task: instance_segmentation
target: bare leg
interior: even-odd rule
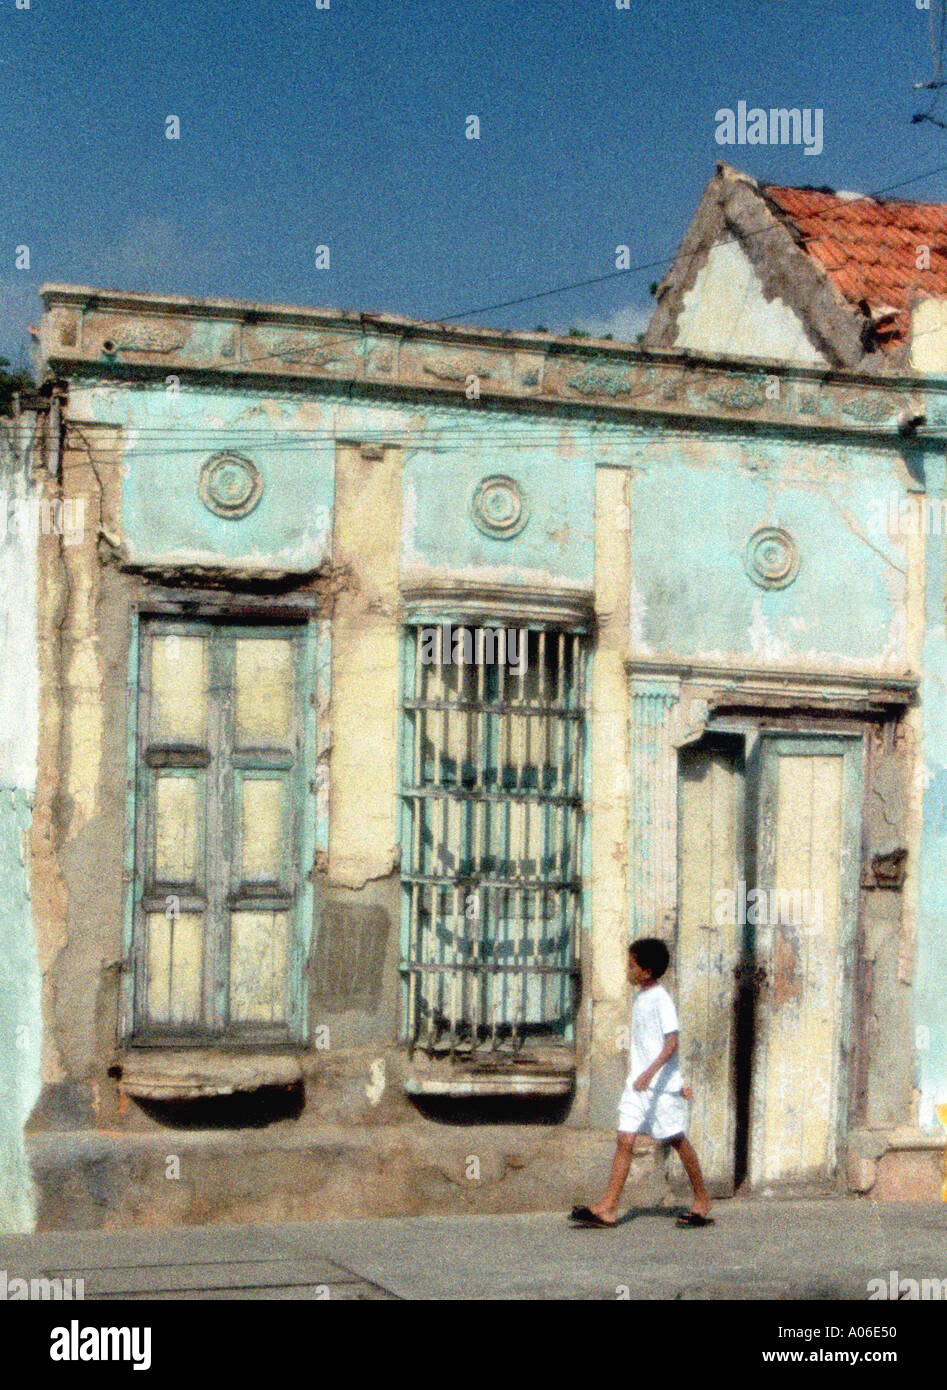
[[[617,1219],[617,1207],[626,1182],[634,1150],[635,1134],[631,1133],[619,1132],[607,1190],[603,1199],[589,1208],[605,1222],[614,1223]]]
[[[685,1135],[680,1135],[668,1141],[678,1154],[684,1167],[692,1187],[694,1196],[693,1211],[702,1216],[707,1216],[710,1210],[711,1204],[696,1151]]]

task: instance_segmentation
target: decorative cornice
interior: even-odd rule
[[[911,705],[916,699],[920,684],[919,678],[911,676],[889,676],[883,673],[747,666],[725,666],[707,663],[664,662],[653,659],[628,658],[624,664],[633,689],[638,681],[652,681],[656,678],[676,679],[698,687],[713,705],[795,703],[801,700],[828,707],[855,701],[879,707]]]
[[[448,612],[468,621],[494,622],[502,620],[523,624],[533,621],[566,623],[586,625],[592,621],[594,614],[594,593],[576,589],[555,589],[527,585],[512,587],[451,580],[408,578],[401,584],[407,617],[420,619]]]
[[[164,296],[130,295],[74,287],[48,286],[43,289],[42,354],[48,369],[64,377],[112,379],[177,376],[222,382],[248,378],[361,389],[365,394],[408,394],[452,400],[474,411],[491,402],[522,408],[588,412],[626,419],[654,416],[736,425],[745,432],[760,428],[904,437],[924,423],[926,393],[947,395],[947,380],[831,371],[772,362],[703,357],[674,350],[640,348],[614,342],[421,323],[397,317]]]

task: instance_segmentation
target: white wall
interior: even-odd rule
[[[0,712],[0,1231],[30,1231],[34,1218],[33,1187],[25,1151],[23,1129],[40,1091],[40,980],[30,902],[28,842],[36,777],[38,718],[38,680],[36,630],[36,586],[37,566],[35,489],[30,478],[31,440],[35,419],[28,414],[17,430],[10,421],[0,421]]]
[[[713,247],[696,277],[694,285],[684,296],[677,322],[675,346],[703,352],[776,359],[810,365],[827,365],[826,360],[810,343],[795,312],[783,300],[766,300],[755,268],[739,244],[732,240]]]

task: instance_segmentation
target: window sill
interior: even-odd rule
[[[405,1091],[410,1095],[427,1096],[472,1097],[537,1096],[566,1096],[573,1090],[574,1078],[562,1076],[516,1075],[497,1074],[492,1076],[459,1076],[451,1078],[409,1077],[405,1084]]]
[[[431,1057],[416,1053],[411,1062],[404,1088],[409,1095],[437,1097],[567,1096],[575,1087],[575,1057],[570,1048],[539,1049],[531,1056],[516,1061],[506,1058],[481,1057],[474,1061],[458,1057],[453,1061],[446,1057]]]
[[[302,1068],[296,1052],[255,1052],[233,1053],[188,1048],[179,1050],[145,1050],[123,1053],[117,1060],[117,1068],[120,1072],[119,1089],[123,1094],[143,1099],[158,1100],[182,1100],[252,1091],[268,1086],[285,1086],[299,1083],[302,1079]]]

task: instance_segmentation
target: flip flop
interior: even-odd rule
[[[680,1213],[675,1224],[682,1228],[699,1228],[714,1225],[715,1221],[713,1217],[705,1217],[693,1211]]]
[[[599,1217],[587,1206],[573,1206],[569,1220],[575,1225],[591,1229],[612,1229],[616,1223],[604,1221]]]

